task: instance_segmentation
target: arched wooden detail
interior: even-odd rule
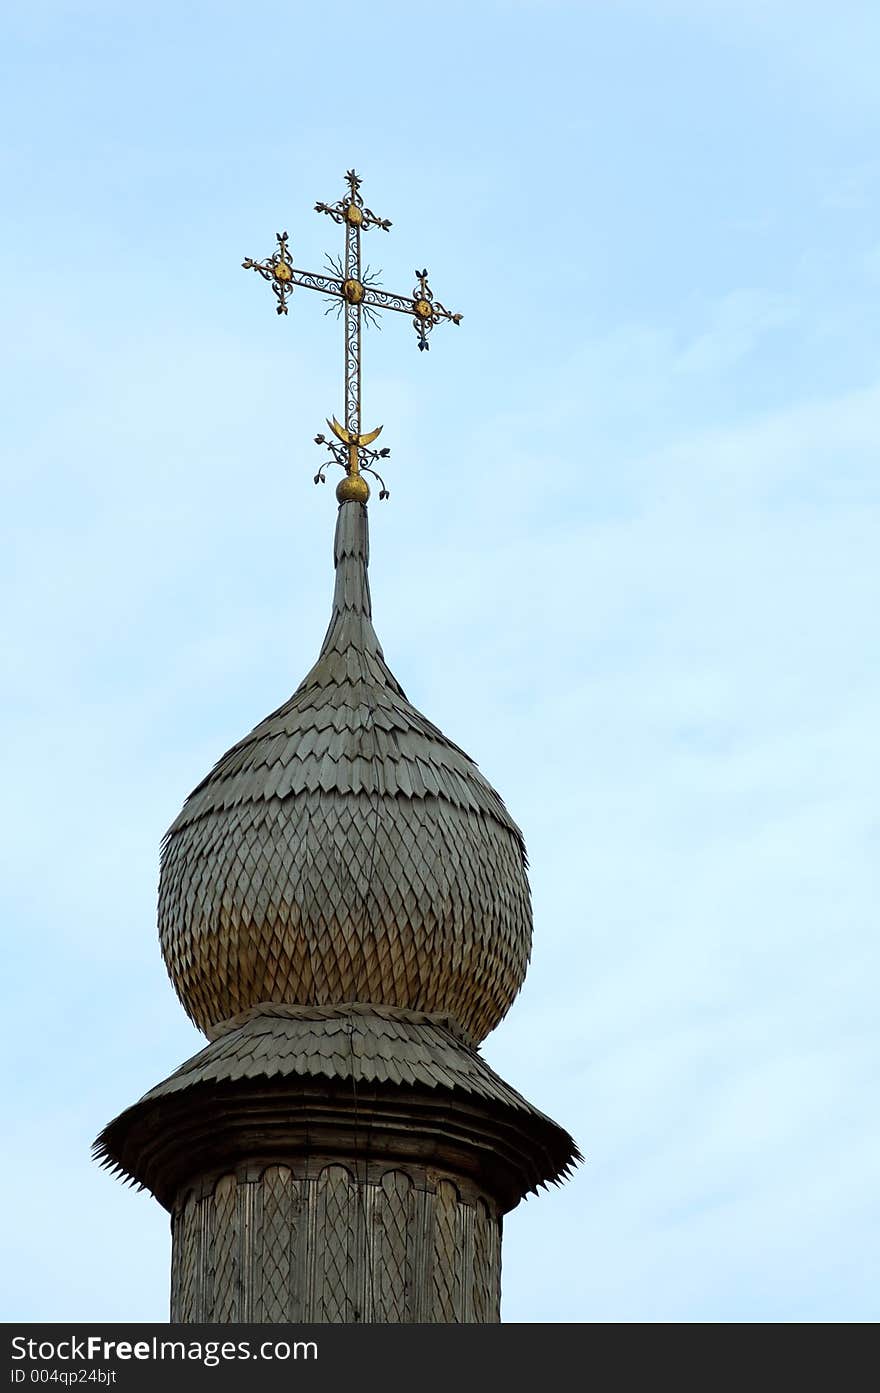
[[[418,1236],[424,1225],[417,1200],[418,1194],[409,1175],[403,1170],[388,1170],[373,1189],[373,1251],[371,1303],[375,1321],[386,1323],[412,1322],[418,1318],[416,1293],[423,1285],[420,1260],[421,1254]]]
[[[348,1323],[497,1322],[500,1318],[500,1217],[490,1200],[448,1178],[395,1167],[360,1179],[353,1166],[334,1163],[299,1176],[288,1166],[276,1165],[227,1174],[179,1196],[172,1218],[172,1321],[193,1323],[296,1322]]]

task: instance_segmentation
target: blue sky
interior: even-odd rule
[[[91,1166],[88,1145],[101,1126],[200,1046],[166,979],[154,932],[159,839],[187,793],[222,752],[291,692],[317,655],[331,593],[332,491],[312,487],[323,417],[340,409],[341,330],[304,291],[278,320],[267,287],[238,268],[286,226],[297,264],[318,270],[339,233],[312,205],[338,198],[349,165],[362,171],[367,202],[395,226],[364,241],[387,287],[408,291],[417,264],[464,323],[437,328],[427,355],[398,315],[365,344],[365,426],[384,422],[392,500],[371,507],[373,607],[387,658],[413,701],[477,759],[526,831],[537,920],[533,964],[520,1000],[483,1049],[492,1066],[575,1134],[589,1161],[567,1187],[522,1205],[505,1221],[505,1320],[827,1320],[876,1318],[879,1271],[876,984],[880,250],[880,12],[874,4],[740,0],[344,5],[31,3],[6,9],[2,50],[2,372],[5,787],[2,817],[7,1194],[15,1194],[1,1308],[7,1319],[164,1319],[170,1246],[165,1212]]]

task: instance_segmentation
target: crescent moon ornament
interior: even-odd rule
[[[368,446],[376,439],[383,429],[382,425],[367,433],[355,435],[350,432],[334,418],[327,418],[327,424],[340,441],[348,445]]]

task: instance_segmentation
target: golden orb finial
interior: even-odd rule
[[[346,475],[338,484],[336,490],[336,498],[340,504],[350,501],[354,501],[366,504],[370,495],[369,485],[360,473],[352,473]]]

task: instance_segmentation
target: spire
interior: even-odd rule
[[[334,543],[335,584],[330,620],[317,661],[301,685],[300,690],[337,683],[342,680],[364,681],[386,687],[405,700],[405,693],[387,665],[373,625],[368,571],[369,559],[368,507],[359,501],[341,502],[338,511]]]
[[[367,506],[354,500],[339,505],[334,541],[335,584],[330,623],[321,648],[321,657],[332,648],[339,650],[355,642],[360,646],[379,649],[372,623],[372,613],[368,571],[369,561],[369,532]]]

